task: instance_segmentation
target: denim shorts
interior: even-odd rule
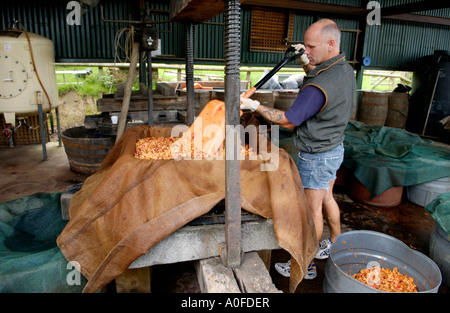
[[[304,188],[313,189],[323,189],[328,190],[329,182],[336,179],[336,173],[343,161],[344,155],[344,147],[342,142],[340,145],[328,151],[319,153],[309,153],[301,151],[299,153],[299,157],[298,168],[303,186]]]

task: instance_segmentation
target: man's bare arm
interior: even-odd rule
[[[256,110],[255,112],[257,112],[265,119],[284,128],[288,129],[292,129],[295,127],[285,116],[285,112],[277,109],[271,108],[266,107],[262,105],[259,105]]]

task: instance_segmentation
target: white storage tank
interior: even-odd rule
[[[52,109],[59,105],[58,100],[58,93],[55,70],[54,47],[52,41],[42,36],[27,32],[30,41],[29,43],[25,32],[17,30],[8,30],[6,31],[0,31],[0,113],[6,113],[4,118],[9,119],[15,118],[15,113],[29,113],[38,112],[38,108],[36,92],[40,91],[42,98],[42,104],[43,112],[48,112],[50,108],[46,93],[50,99]],[[30,51],[30,43],[34,60],[34,64],[45,91],[41,87],[34,69]],[[6,121],[10,123],[14,125],[14,121]]]

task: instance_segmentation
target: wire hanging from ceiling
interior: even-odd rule
[[[134,42],[135,30],[134,26],[126,27],[119,29],[115,35],[114,42],[114,69],[117,63],[123,64],[128,62],[129,64],[132,51],[132,43]],[[142,52],[142,62],[145,62],[147,58],[146,52]],[[109,92],[111,94],[113,86],[118,84],[111,84]],[[124,54],[124,58],[120,57]]]

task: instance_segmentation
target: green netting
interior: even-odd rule
[[[56,243],[56,238],[66,225],[61,216],[60,199],[61,193],[38,193],[0,204],[0,292],[25,292],[29,293],[50,292],[81,292],[87,280],[65,259]]]

